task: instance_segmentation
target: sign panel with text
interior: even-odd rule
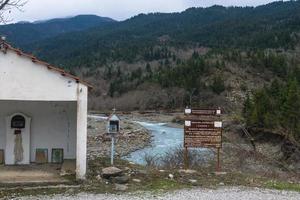
[[[210,148],[217,148],[217,166],[215,170],[220,171],[221,167],[220,162],[220,150],[222,146],[222,128],[223,124],[221,120],[221,109],[193,109],[187,108],[184,112],[185,116],[184,131],[184,140],[185,154],[184,158],[185,162],[185,168],[187,169],[189,164],[188,161],[188,148],[197,148],[201,147]]]
[[[197,148],[195,147],[221,148],[222,144],[222,121],[207,120],[207,116],[215,116],[221,114],[221,110],[217,109],[213,110],[214,109],[203,109],[205,110],[197,109],[186,109],[185,112],[186,115],[193,115],[198,117],[196,118],[190,118],[186,117],[184,128],[184,146],[186,147]]]

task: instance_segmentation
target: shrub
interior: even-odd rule
[[[146,162],[146,167],[151,168],[158,168],[158,156],[154,155],[151,155],[147,153],[145,153],[144,158],[145,164]]]
[[[146,163],[146,166],[152,168],[159,168],[171,170],[174,169],[179,169],[183,167],[184,167],[184,159],[185,149],[180,146],[178,147],[172,148],[163,155],[161,156],[154,156],[147,154],[145,154],[144,159]],[[195,169],[203,167],[208,164],[212,157],[213,157],[213,153],[210,151],[205,152],[198,149],[199,150],[189,150],[188,153],[188,158],[189,168],[191,169]]]
[[[165,155],[161,157],[160,162],[161,167],[165,169],[175,169],[182,168],[184,165],[184,159],[185,149],[180,146],[181,147],[176,147],[169,150]],[[200,149],[196,150],[193,150],[189,149],[188,154],[188,158],[189,168],[191,169],[195,169],[203,167],[207,164],[211,157],[213,157],[211,151],[207,152],[201,151]]]
[[[220,94],[224,91],[225,91],[225,84],[223,78],[219,75],[215,77],[214,76],[213,82],[211,86],[212,91],[217,94],[219,95]]]

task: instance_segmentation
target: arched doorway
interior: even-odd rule
[[[27,116],[22,113],[14,113],[6,118],[6,139],[5,160],[5,164],[8,165],[15,165],[30,164],[30,134],[31,118]]]

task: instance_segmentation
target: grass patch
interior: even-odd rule
[[[268,181],[265,183],[265,187],[269,188],[269,189],[286,190],[300,192],[300,185],[299,183],[295,183],[283,182],[277,181],[271,180],[273,181]]]
[[[153,191],[163,190],[164,191],[173,190],[182,189],[180,188],[185,188],[188,186],[177,182],[177,181],[172,180],[168,179],[156,179],[158,180],[154,180],[148,184],[147,184],[145,188],[142,189]]]
[[[300,192],[300,184],[283,182],[265,177],[238,172],[229,172],[224,175],[218,175],[214,174],[214,162],[205,167],[196,165],[193,165],[196,171],[196,172],[190,174],[177,171],[180,168],[173,161],[180,158],[181,152],[177,157],[170,156],[167,163],[172,163],[164,170],[159,170],[159,168],[154,168],[132,164],[125,160],[117,158],[115,160],[115,166],[125,171],[124,174],[130,178],[126,192],[135,192],[142,191],[161,192],[172,191],[180,189],[196,187],[209,188],[216,188],[220,186],[235,186],[258,187],[281,190],[287,190]],[[116,190],[114,180],[109,180],[99,177],[101,173],[102,168],[110,166],[110,158],[99,158],[89,162],[88,175],[86,181],[79,183],[79,188],[59,188],[37,189],[31,189],[25,190],[21,188],[16,190],[0,190],[0,198],[10,198],[22,196],[51,195],[52,194],[76,194],[80,192],[95,193],[124,193]],[[75,181],[74,176],[64,178]],[[174,176],[170,178],[169,174]],[[134,182],[133,179],[137,179]]]

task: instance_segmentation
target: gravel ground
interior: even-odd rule
[[[130,153],[143,148],[151,143],[151,134],[145,128],[138,124],[132,122],[128,120],[121,120],[121,129],[120,134],[117,135],[115,146],[115,156],[124,156]],[[106,157],[110,156],[111,147],[111,143],[110,136],[107,135],[106,132],[107,121],[100,120],[90,117],[89,116],[88,123],[88,147],[87,145],[88,155],[87,153],[88,159],[92,159],[99,157]]]
[[[122,195],[104,194],[90,194],[82,193],[75,196],[68,196],[62,195],[48,196],[28,197],[20,198],[20,200],[38,199],[63,200],[72,200],[70,199],[79,200],[137,200],[141,199],[154,200],[158,199],[161,200],[182,200],[186,199],[191,200],[278,200],[300,200],[300,193],[294,192],[284,191],[270,190],[254,188],[232,187],[234,188],[220,188],[216,190],[204,189],[181,190],[164,194],[144,193],[126,194]]]

